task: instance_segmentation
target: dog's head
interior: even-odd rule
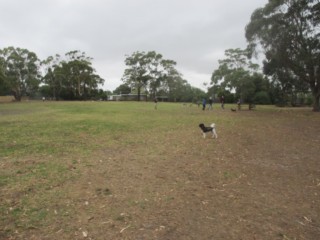
[[[205,126],[203,123],[200,123],[199,126],[202,130]]]

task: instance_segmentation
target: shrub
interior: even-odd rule
[[[269,92],[264,91],[260,91],[260,92],[255,93],[254,98],[254,103],[259,104],[270,104],[271,102],[270,97],[268,93]]]

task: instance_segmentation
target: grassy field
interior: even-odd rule
[[[32,102],[0,104],[0,239],[221,239],[320,239],[320,173],[319,168],[320,116],[309,109],[280,109],[269,106],[257,106],[256,111],[245,111],[231,112],[228,105],[224,111],[216,104],[213,111],[203,111],[195,105],[191,107],[172,103],[159,103],[158,110],[154,109],[153,103],[121,102]],[[200,122],[207,124],[214,122],[217,126],[218,139],[203,139],[198,126]]]

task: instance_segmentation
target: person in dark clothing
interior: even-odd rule
[[[203,98],[202,103],[203,108],[201,109],[204,111],[206,107],[206,100],[207,99]]]
[[[154,98],[154,102],[155,106],[154,104],[154,109],[157,110],[157,102],[158,102],[157,98]]]
[[[220,98],[221,108],[224,109],[224,103],[225,99],[224,101],[224,96],[223,94]]]

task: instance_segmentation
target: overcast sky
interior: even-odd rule
[[[231,48],[245,48],[246,44],[244,28],[249,23],[252,12],[256,9],[265,5],[268,0],[89,0],[0,0],[0,49],[11,46],[24,48],[36,53],[41,60],[56,54],[62,55],[73,50],[83,51],[88,56],[93,58],[93,66],[98,74],[105,80],[104,90],[113,90],[122,83],[121,78],[125,68],[124,60],[126,55],[130,55],[136,51],[155,51],[163,55],[163,59],[169,59],[177,62],[177,69],[192,86],[204,89],[204,83],[209,83],[212,72],[218,67],[218,59],[223,59],[225,50]]]

